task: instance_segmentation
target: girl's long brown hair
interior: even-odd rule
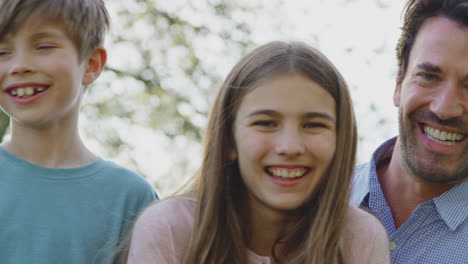
[[[289,251],[287,263],[300,264],[310,263],[325,264],[343,263],[343,235],[348,203],[348,199],[355,160],[357,136],[354,114],[350,97],[346,84],[341,75],[328,59],[318,51],[302,43],[271,42],[254,50],[241,59],[228,75],[216,97],[210,116],[204,140],[205,148],[202,165],[187,195],[195,195],[198,199],[193,233],[183,263],[188,264],[212,264],[227,263],[242,264],[247,263],[248,217],[246,188],[241,179],[237,163],[229,159],[229,153],[234,147],[233,127],[235,116],[241,101],[248,92],[262,81],[282,74],[300,74],[315,82],[328,91],[336,101],[337,125],[336,151],[332,163],[314,193],[298,211],[299,218],[276,240]],[[274,247],[271,255],[276,256]]]

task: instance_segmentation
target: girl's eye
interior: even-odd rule
[[[322,123],[314,122],[308,122],[310,123],[305,123],[304,126],[304,128],[322,128],[326,127],[326,125]]]
[[[255,126],[268,127],[273,127],[277,124],[273,121],[270,121],[264,120],[262,121],[256,121],[253,123]]]
[[[11,53],[5,50],[0,50],[0,56],[2,56],[10,54]]]

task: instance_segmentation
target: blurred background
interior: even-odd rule
[[[358,122],[359,136],[358,163],[367,161],[375,148],[386,139],[397,134],[397,109],[391,104],[396,74],[395,47],[400,31],[403,0],[129,0],[106,1],[112,20],[112,26],[105,45],[108,51],[108,63],[105,71],[94,85],[90,87],[84,99],[80,124],[83,139],[96,153],[138,172],[151,182],[162,197],[169,195],[184,183],[198,168],[202,155],[201,141],[212,100],[223,79],[241,56],[255,47],[271,40],[297,40],[306,42],[318,48],[334,63],[344,76],[350,87]],[[9,138],[9,123],[4,114],[0,112],[0,140]]]

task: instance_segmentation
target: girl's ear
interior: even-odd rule
[[[82,85],[86,86],[89,85],[97,79],[101,73],[105,66],[107,58],[107,53],[105,49],[101,47],[99,47],[91,53],[91,55],[86,59],[85,64],[85,70],[83,78]]]
[[[229,152],[229,160],[232,160],[233,161],[238,159],[237,150],[235,148],[231,148],[231,150]]]

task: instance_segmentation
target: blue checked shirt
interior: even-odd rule
[[[389,207],[383,193],[375,169],[382,164],[389,163],[396,138],[392,138],[380,146],[374,153],[369,163],[359,165],[356,169],[353,190],[350,201],[355,205],[370,209],[383,223],[390,237],[390,247],[392,264],[468,264],[468,180],[433,199],[425,202],[417,206],[408,220],[396,230],[390,207]]]

